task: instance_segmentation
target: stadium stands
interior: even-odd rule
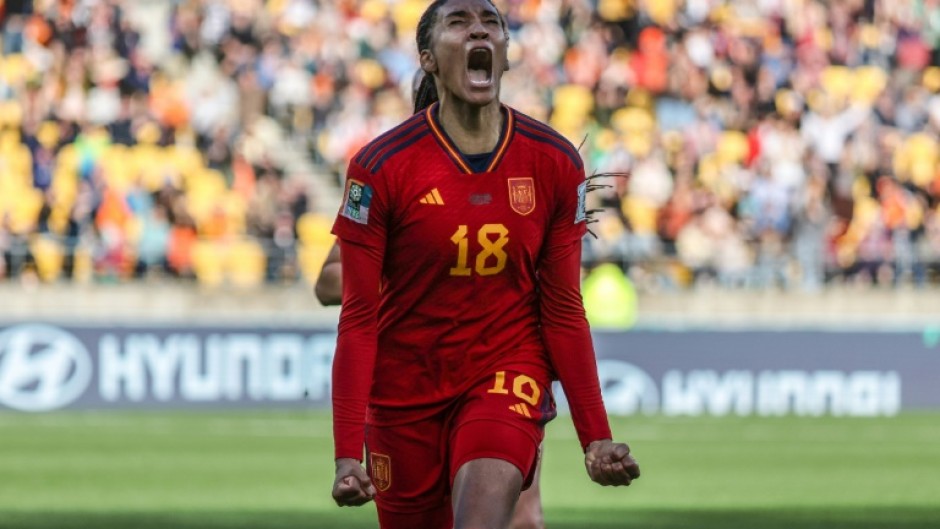
[[[936,3],[881,0],[800,1],[504,0],[512,43],[503,99],[517,108],[550,123],[579,146],[590,171],[629,171],[631,176],[591,199],[606,209],[585,248],[585,267],[612,261],[630,274],[640,290],[685,288],[705,282],[731,288],[818,289],[834,283],[933,285],[940,275],[940,7]],[[192,278],[206,286],[254,287],[270,282],[313,281],[332,240],[328,232],[347,158],[368,140],[407,116],[415,57],[413,32],[426,0],[351,0],[51,1],[4,2],[0,98],[0,278],[48,281],[127,281],[150,276]]]

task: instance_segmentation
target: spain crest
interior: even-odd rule
[[[525,177],[523,178],[509,178],[508,181],[510,206],[517,213],[524,216],[530,214],[535,208],[536,203],[534,182],[531,177]]]
[[[371,478],[376,488],[380,491],[384,491],[388,490],[391,484],[391,470],[390,457],[387,455],[370,452],[371,474]]]

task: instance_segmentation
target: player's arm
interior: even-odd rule
[[[639,476],[639,468],[629,454],[629,448],[626,444],[613,442],[601,394],[593,345],[580,291],[581,239],[586,231],[583,208],[584,172],[572,167],[559,178],[556,201],[556,209],[539,265],[540,297],[540,319],[542,335],[550,360],[566,394],[574,423],[581,445],[585,452],[585,464],[591,479],[603,485],[624,485]]]
[[[374,498],[375,491],[361,464],[363,457],[365,422],[369,393],[376,361],[377,343],[377,313],[379,302],[379,290],[386,243],[385,210],[384,198],[387,194],[378,190],[373,176],[352,162],[347,175],[346,195],[332,232],[341,240],[340,262],[343,276],[355,277],[355,281],[342,281],[342,308],[339,321],[337,345],[333,363],[332,380],[333,428],[336,464],[336,477],[333,488],[333,499],[340,505],[360,505]]]
[[[375,490],[361,464],[364,440],[364,425],[377,348],[377,312],[383,253],[381,249],[344,241],[341,259],[341,265],[344,272],[357,278],[343,284],[343,302],[339,325],[337,347],[333,365],[333,385],[332,389],[336,474],[333,489],[334,500],[341,506],[358,506],[374,498]]]
[[[330,249],[317,280],[314,289],[315,294],[319,302],[325,306],[339,305],[342,300],[342,266],[340,260],[340,250],[339,241],[337,240]]]
[[[342,242],[343,248],[341,262],[344,273],[354,275],[356,280],[343,283],[343,303],[339,321],[337,345],[332,372],[332,393],[335,452],[336,458],[347,458],[362,459],[364,440],[364,425],[377,348],[377,308],[379,304],[379,284],[382,266],[383,250],[347,240]]]

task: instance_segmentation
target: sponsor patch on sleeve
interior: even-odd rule
[[[579,185],[577,190],[578,196],[578,203],[574,222],[575,224],[586,221],[587,216],[586,209],[586,196],[587,180]]]
[[[346,186],[346,190],[341,215],[357,223],[364,224],[368,224],[369,210],[373,191],[371,187],[359,181],[352,179],[348,179]]]

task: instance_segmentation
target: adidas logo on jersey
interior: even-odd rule
[[[433,188],[426,196],[418,201],[422,204],[439,205],[444,205],[444,202],[437,188]]]
[[[508,407],[509,409],[515,412],[528,418],[531,418],[531,415],[527,406],[523,403],[519,403]]]

